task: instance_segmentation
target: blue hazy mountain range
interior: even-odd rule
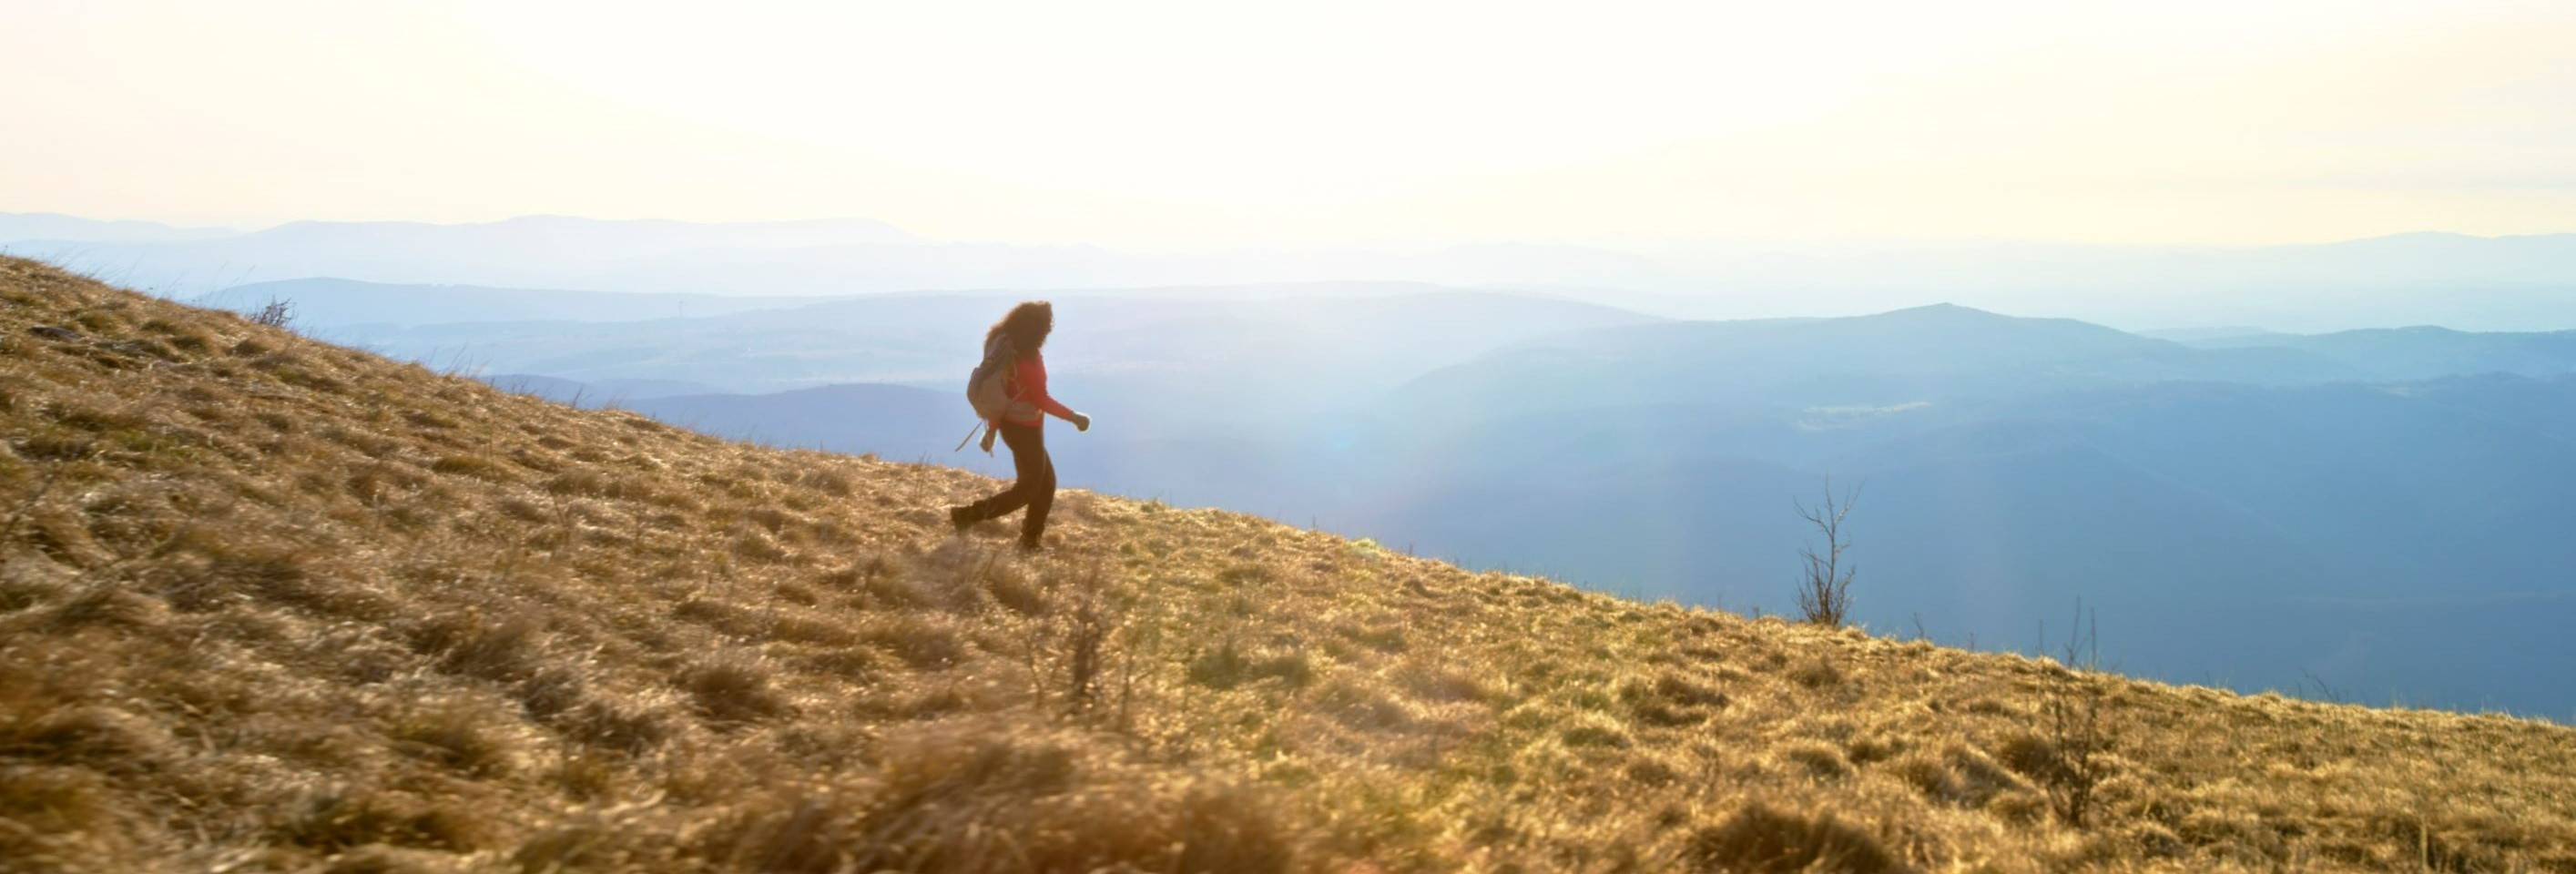
[[[1282,431],[1348,412],[1420,374],[1551,332],[1651,321],[1633,312],[1549,298],[1377,284],[1373,296],[1345,286],[1334,296],[1303,288],[1285,296],[1172,297],[1078,294],[1057,296],[1057,348],[1094,350],[1051,365],[1058,378],[1088,386],[1088,411],[1127,422],[1130,433],[1184,436],[1235,429]],[[980,295],[878,295],[702,318],[587,324],[556,322],[471,324],[377,331],[348,326],[318,332],[401,357],[438,363],[469,362],[481,372],[538,375],[585,382],[613,379],[681,380],[752,392],[867,382],[943,387],[961,380],[980,355],[979,336],[1009,301]]]
[[[79,228],[57,227],[47,234],[16,230],[23,217],[0,214],[0,246],[11,254],[41,258],[137,288],[187,298],[249,282],[340,276],[382,282],[624,290],[587,281],[593,275],[690,252],[763,252],[835,245],[901,243],[915,238],[884,223],[857,219],[783,222],[707,223],[660,220],[604,220],[556,216],[532,216],[479,224],[298,221],[250,232],[168,239],[138,239],[98,233],[74,236]]]
[[[2294,350],[2322,355],[2363,368],[2373,378],[2388,380],[2423,379],[2453,374],[2485,372],[2548,373],[2562,372],[2569,360],[2576,359],[2576,331],[2468,333],[2439,327],[2422,326],[2405,328],[2357,330],[2314,336],[2267,334],[2223,336],[2187,341],[2194,348]]]
[[[273,300],[291,303],[295,320],[307,329],[350,330],[380,333],[424,326],[460,323],[560,322],[628,322],[708,316],[811,305],[816,298],[498,288],[480,286],[365,283],[329,277],[244,284],[190,299],[194,305],[250,312]]]
[[[1404,282],[1547,293],[1671,317],[1710,318],[1866,313],[1944,299],[1991,310],[2054,313],[2138,330],[2245,324],[2305,332],[2428,324],[2478,330],[2550,330],[2576,327],[2576,234],[2494,237],[2423,233],[2321,244],[2225,247],[2133,246],[2015,241],[1608,239],[1544,242],[1482,241],[1404,246],[1174,252],[928,239],[867,219],[725,224],[537,216],[461,226],[396,222],[299,222],[239,233],[0,213],[0,252],[38,257],[173,297],[192,297],[252,282],[330,277],[380,283],[773,296],[919,291],[1190,287],[1312,282]]]
[[[94,243],[142,243],[208,239],[233,236],[241,232],[222,228],[181,228],[155,222],[128,220],[103,221],[52,213],[0,213],[0,243],[19,241],[68,241]]]

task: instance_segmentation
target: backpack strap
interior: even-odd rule
[[[999,333],[985,347],[981,368],[988,369],[998,364],[1007,365],[1015,363],[1016,353],[1012,339],[1008,333]]]

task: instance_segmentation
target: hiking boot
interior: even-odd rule
[[[1016,551],[1023,555],[1032,555],[1045,551],[1044,544],[1034,540],[1022,539],[1017,542]]]
[[[972,506],[958,506],[949,508],[948,514],[954,534],[962,536],[978,521],[971,514]]]

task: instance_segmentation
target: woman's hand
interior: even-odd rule
[[[1087,431],[1091,424],[1091,420],[1088,415],[1076,411],[1070,419],[1078,431]]]

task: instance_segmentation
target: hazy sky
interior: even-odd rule
[[[932,237],[1136,245],[1299,244],[1366,239],[1636,235],[2007,237],[2133,242],[2269,243],[2431,230],[2492,234],[2576,231],[2576,2],[2333,2],[1423,3],[198,2],[8,0],[0,20],[0,209],[251,226],[294,218],[472,221],[535,213],[725,220],[847,216],[883,219]]]

